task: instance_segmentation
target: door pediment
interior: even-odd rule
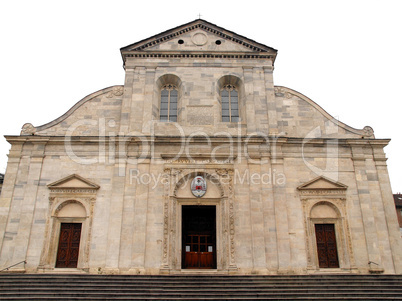
[[[332,180],[322,176],[320,176],[297,187],[301,195],[345,195],[348,187],[344,184]]]
[[[47,185],[50,190],[55,190],[55,191],[63,189],[78,189],[80,190],[85,189],[96,190],[100,188],[100,186],[76,174],[71,175],[57,181]]]

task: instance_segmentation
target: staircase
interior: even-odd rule
[[[143,300],[402,300],[402,275],[314,275],[292,276],[198,276],[187,275],[171,276],[92,275],[84,274],[72,275],[50,274],[0,274],[0,300]]]

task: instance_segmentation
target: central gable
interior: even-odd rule
[[[181,54],[188,51],[193,53],[200,52],[205,52],[220,53],[218,52],[246,54],[245,53],[256,55],[267,56],[274,61],[276,56],[277,50],[232,32],[201,19],[194,21],[177,27],[136,43],[121,48],[123,60],[134,53],[157,53],[176,52]]]

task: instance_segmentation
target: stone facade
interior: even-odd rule
[[[196,20],[121,49],[126,75],[124,85],[107,88],[85,97],[61,117],[43,126],[24,125],[19,136],[5,136],[11,147],[0,204],[0,268],[25,260],[27,264],[10,269],[21,272],[73,272],[137,274],[214,273],[249,274],[297,274],[333,272],[366,273],[402,273],[401,241],[383,148],[390,142],[386,139],[376,139],[371,128],[355,129],[335,119],[307,97],[289,88],[274,86],[273,69],[277,51],[203,20]],[[186,268],[187,254],[191,247],[184,237],[190,227],[183,222],[186,212],[196,212],[195,208],[214,208],[213,242],[203,254],[200,250],[193,252],[198,259],[208,253],[214,254],[208,269]],[[62,224],[81,224],[77,263],[71,268],[57,266],[62,247],[61,228]],[[177,122],[160,122],[161,90],[168,84],[177,90]],[[229,85],[235,87],[238,97],[238,122],[222,122],[222,90]],[[191,193],[191,180],[199,175],[205,180],[207,191],[201,198]],[[322,225],[328,225],[333,238],[322,249],[319,237]],[[335,251],[335,266],[325,266],[322,258]]]

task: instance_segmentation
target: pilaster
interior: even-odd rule
[[[251,67],[243,67],[244,79],[245,96],[246,104],[246,110],[247,128],[247,132],[248,134],[255,133],[256,131],[255,105],[254,96],[253,73],[253,68]]]
[[[120,251],[119,266],[122,272],[130,269],[132,261],[132,254],[134,246],[133,235],[135,220],[135,204],[136,200],[135,198],[136,190],[138,179],[138,160],[136,156],[129,154],[127,158],[128,161],[126,171],[124,191],[122,217],[121,232]]]
[[[275,97],[274,87],[273,74],[273,66],[267,67],[269,66],[265,67],[264,68],[265,86],[266,92],[265,90],[267,104],[268,120],[268,131],[270,135],[277,135],[279,132],[278,128],[277,115]]]
[[[38,203],[37,201],[39,185],[44,185],[47,183],[41,183],[41,175],[45,153],[46,142],[34,142],[34,148],[30,157],[29,172],[26,185],[25,185],[23,206],[21,210],[20,222],[17,236],[15,241],[15,245],[18,246],[18,250],[15,250],[13,256],[13,262],[21,261],[23,256],[27,261],[26,268],[35,267],[39,263],[32,260],[39,258],[40,251],[41,249],[40,240],[38,241],[32,238],[34,227],[35,229],[34,216]],[[36,250],[37,256],[28,257],[28,246]]]
[[[10,152],[8,156],[8,161],[7,168],[3,185],[2,190],[0,196],[0,251],[2,251],[5,234],[11,208],[11,201],[13,197],[15,184],[17,180],[17,176],[20,162],[23,143],[13,143]],[[1,265],[3,261],[2,260],[0,263]]]
[[[256,131],[259,133],[267,133],[268,129],[268,120],[267,99],[265,85],[265,70],[261,67],[254,67],[253,70],[253,86],[254,90],[253,92],[254,98]]]
[[[374,215],[373,206],[370,194],[370,188],[368,184],[368,178],[367,171],[368,167],[366,164],[366,157],[364,149],[367,143],[363,142],[360,144],[355,144],[351,145],[352,153],[352,157],[355,173],[355,178],[362,217],[369,262],[374,263],[370,265],[370,271],[375,272],[382,272],[383,270],[380,252],[376,226],[376,220]]]
[[[112,271],[119,268],[120,244],[121,240],[124,197],[127,162],[127,154],[125,149],[118,149],[118,159],[113,168],[112,183],[112,190],[110,202],[109,221],[107,241],[107,251],[106,256],[105,269]]]
[[[392,195],[392,191],[389,177],[386,162],[386,158],[383,149],[383,147],[389,143],[383,144],[379,144],[374,141],[369,143],[373,146],[373,155],[375,167],[377,172],[378,180],[384,213],[385,214],[386,230],[387,228],[390,244],[390,250],[392,254],[393,266],[395,274],[402,274],[402,255],[401,257],[402,243],[401,236],[398,225],[398,221],[395,212],[395,204]]]
[[[278,252],[277,239],[276,222],[274,202],[274,185],[276,185],[275,181],[273,178],[271,159],[268,153],[268,149],[266,153],[262,154],[261,161],[261,196],[263,207],[264,229],[265,248],[266,256],[266,266],[269,271],[276,272],[278,269]]]
[[[147,179],[150,175],[150,163],[151,159],[142,159],[137,163],[139,180],[136,184],[135,198],[134,209],[134,219],[133,230],[132,237],[133,235],[132,256],[132,268],[143,268],[145,265],[146,234],[147,218],[147,212],[149,197],[149,187],[148,183],[141,180],[142,178]]]
[[[291,248],[289,230],[289,224],[288,209],[286,189],[285,185],[274,185],[273,187],[275,216],[276,228],[277,242],[278,264],[278,273],[289,273],[291,266]],[[286,141],[277,139],[273,144],[271,151],[271,162],[273,170],[279,174],[285,174],[284,167],[284,161],[282,149],[283,143]]]
[[[144,109],[146,105],[151,105],[151,103],[146,103],[145,99],[146,99],[145,91],[146,75],[146,71],[147,71],[145,67],[136,67],[134,71],[134,76],[132,90],[132,95],[131,102],[132,100],[130,115],[129,119],[130,125],[129,129],[131,134],[138,133],[142,131],[143,125]]]
[[[266,256],[265,245],[266,247],[264,232],[264,219],[263,208],[261,192],[261,171],[260,160],[253,159],[249,159],[248,165],[250,177],[249,190],[250,188],[249,196],[250,216],[251,228],[253,264],[253,269],[256,273],[257,271],[262,270],[261,272],[266,273]]]
[[[130,115],[132,103],[133,86],[134,78],[134,73],[135,69],[133,68],[126,67],[125,80],[124,87],[124,91],[121,109],[120,123],[120,127],[119,132],[123,134],[127,134],[129,132],[130,128]]]
[[[152,114],[153,100],[155,85],[155,76],[156,68],[147,67],[145,77],[144,100],[144,107],[143,118],[142,133],[147,134],[151,134],[151,124],[153,119]]]

